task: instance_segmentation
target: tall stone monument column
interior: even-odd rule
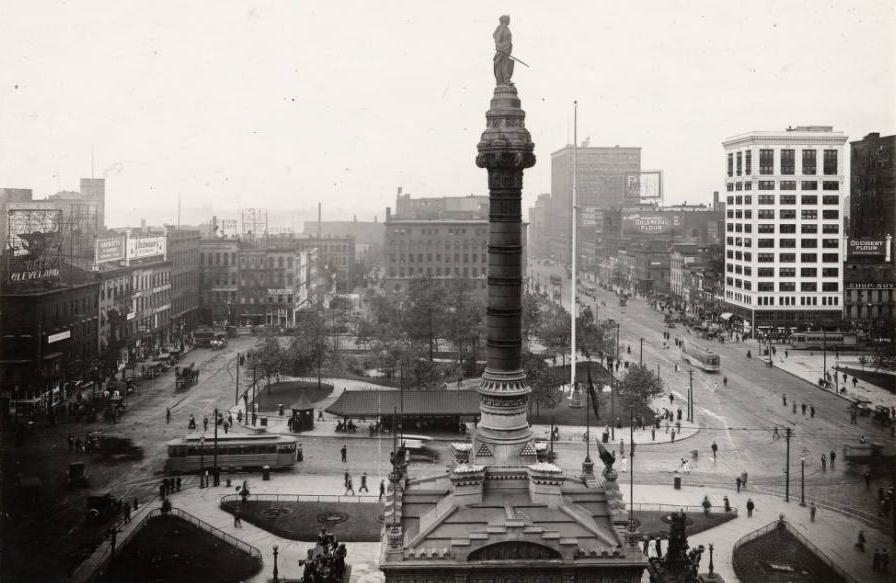
[[[477,167],[487,169],[490,202],[488,260],[487,344],[487,364],[479,388],[481,417],[473,441],[472,457],[476,463],[488,466],[521,466],[535,463],[535,452],[527,417],[530,390],[521,361],[522,338],[521,321],[522,285],[523,281],[521,195],[524,169],[535,165],[534,145],[525,126],[525,115],[515,87],[507,77],[499,79],[486,117],[487,126],[478,145]]]

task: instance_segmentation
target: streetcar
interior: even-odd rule
[[[720,371],[720,357],[716,354],[704,347],[689,341],[684,341],[682,347],[682,358],[690,364],[709,372],[716,372]]]
[[[270,469],[289,469],[297,463],[297,438],[290,436],[267,434],[226,434],[218,436],[216,445],[214,437],[195,435],[173,440],[167,443],[168,458],[166,466],[167,471],[183,473],[211,469],[217,453],[217,468],[236,469],[262,468],[267,465]]]
[[[813,331],[809,332],[796,332],[790,335],[789,341],[792,349],[818,349],[816,350],[850,348],[855,349],[857,346],[857,338],[856,334],[844,332],[824,331]]]

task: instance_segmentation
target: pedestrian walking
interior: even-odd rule
[[[131,520],[131,509],[130,504],[124,504],[123,507],[123,512],[124,522],[128,524]]]
[[[780,434],[777,426],[774,427],[773,436],[773,440],[777,440],[780,439]]]
[[[242,528],[241,517],[241,510],[238,505],[234,510],[233,515],[234,521],[233,526],[237,528]]]
[[[746,505],[747,510],[748,514],[748,518],[752,516],[754,508],[755,510],[755,505],[751,498],[748,498]]]
[[[208,426],[209,422],[207,415],[206,417],[205,415],[203,421],[204,431],[206,431],[208,430]]]
[[[353,486],[353,482],[350,476],[347,480],[346,487],[346,495],[348,495],[350,491],[351,495],[355,495],[356,494]]]
[[[810,505],[810,519],[813,523],[815,520],[817,510],[817,506],[813,501]]]
[[[731,508],[730,501],[727,495],[723,497],[723,499],[724,509],[726,513],[731,512]]]
[[[341,461],[344,463],[348,462],[347,461],[347,448],[345,444],[344,444],[341,449],[340,451],[341,455]]]
[[[742,481],[740,477],[737,477],[736,480],[736,485],[737,493],[740,493],[742,484]]]
[[[796,414],[797,410],[797,406],[796,402],[793,402],[792,405],[792,413],[795,414]]]
[[[789,351],[787,350],[784,351],[785,355],[785,358],[789,357]]]
[[[230,425],[227,421],[225,421],[222,426],[226,436],[228,433]]]
[[[830,461],[832,469],[833,470],[834,468],[836,456],[836,452],[833,450],[831,450],[829,456]]]
[[[344,487],[347,487],[350,477],[349,472],[347,471],[345,472],[344,473]]]
[[[709,515],[711,507],[712,506],[707,494],[704,498],[701,504],[704,510],[704,515]]]
[[[651,437],[652,441],[655,440],[655,428],[652,428],[651,431]]]
[[[682,417],[682,410],[679,406],[679,408],[677,408],[677,420],[680,421],[681,421]]]
[[[233,418],[232,413],[229,412],[228,414],[228,418],[227,419],[230,426],[233,426]]]
[[[715,461],[717,457],[718,446],[716,442],[714,440],[711,446],[711,448],[713,455],[713,460]]]
[[[863,474],[863,477],[866,484],[866,490],[870,489],[871,477],[870,471],[866,469]]]
[[[857,542],[855,546],[860,552],[865,552],[865,548],[866,538],[863,530],[860,530],[857,537]]]
[[[369,492],[367,484],[367,476],[366,472],[363,472],[361,478],[361,484],[359,489],[359,493],[362,492]]]
[[[676,436],[675,430],[672,430],[671,433],[671,443],[674,443],[675,441],[675,434]]]
[[[804,403],[801,404],[802,415],[804,416],[806,415],[807,405]]]
[[[854,387],[855,388],[857,384],[857,379],[854,375],[852,378],[852,383]]]
[[[189,418],[188,425],[188,429],[193,430],[197,429],[196,428],[196,424],[195,417],[192,413]]]
[[[655,540],[655,549],[657,558],[662,558],[662,550],[661,541],[662,539],[658,536]]]
[[[379,487],[379,500],[382,501],[382,500],[385,495],[385,485],[384,480],[381,480]]]
[[[166,408],[166,423],[170,423],[171,417],[171,413],[170,408]]]
[[[787,394],[783,392],[782,397],[783,406],[787,407]]]
[[[815,414],[815,409],[814,405],[810,405],[810,417],[813,418],[814,418]]]

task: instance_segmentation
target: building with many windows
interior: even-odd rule
[[[171,313],[172,327],[178,338],[178,346],[182,345],[184,334],[189,333],[196,325],[198,316],[199,300],[199,271],[200,231],[195,229],[184,229],[172,227],[167,228],[167,253],[172,265],[171,269],[172,285],[172,309]]]
[[[199,245],[200,321],[205,324],[231,324],[236,321],[235,310],[238,303],[239,281],[239,264],[238,257],[240,250],[239,240],[235,238],[202,238]]]
[[[576,150],[576,180],[577,204],[580,208],[578,236],[580,240],[594,240],[594,228],[586,224],[586,215],[593,209],[610,209],[640,203],[640,190],[632,187],[640,179],[641,165],[641,147],[591,147],[585,142]],[[551,154],[551,185],[549,235],[549,254],[559,261],[569,263],[571,254],[573,163],[574,145],[567,145]]]
[[[891,337],[896,323],[896,270],[893,263],[894,250],[892,237],[896,234],[896,143],[896,135],[883,137],[878,133],[870,133],[861,140],[851,142],[851,173],[849,235],[846,261],[844,265],[844,318],[874,337]]]
[[[848,137],[829,126],[803,126],[775,132],[750,132],[724,140],[726,171],[725,310],[757,328],[811,326],[838,322],[841,316],[843,239],[841,215],[846,188],[843,147]]]

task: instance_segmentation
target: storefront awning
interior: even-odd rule
[[[726,320],[730,319],[733,315],[732,313],[726,312],[721,314],[720,313],[720,318],[724,320]]]
[[[477,391],[433,391],[405,390],[404,395],[403,411],[405,416],[475,416],[479,414],[479,395]],[[398,390],[358,390],[356,391],[344,391],[336,401],[325,410],[328,412],[343,417],[373,417],[392,414],[393,410],[402,408],[400,403],[401,395]]]

